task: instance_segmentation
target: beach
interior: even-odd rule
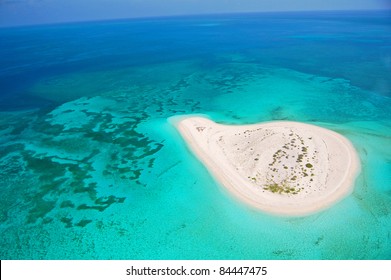
[[[273,214],[298,216],[311,214],[329,207],[351,193],[353,189],[355,179],[360,171],[360,161],[355,149],[348,139],[333,131],[317,126],[304,123],[285,121],[270,122],[248,125],[224,125],[216,123],[206,118],[197,116],[179,119],[176,123],[177,128],[189,147],[204,164],[219,183],[237,198],[248,205]]]

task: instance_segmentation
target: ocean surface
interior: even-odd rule
[[[308,12],[299,13],[239,14],[143,19],[7,28],[0,29],[0,259],[391,259],[391,14],[386,12]],[[337,131],[352,141],[360,157],[362,169],[352,194],[327,210],[304,217],[286,217],[270,215],[248,207],[234,198],[221,187],[193,155],[170,122],[169,117],[186,114],[206,114],[215,121],[227,124],[245,124],[275,120],[289,120],[311,123]]]

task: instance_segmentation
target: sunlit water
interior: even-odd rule
[[[391,259],[391,22],[389,13],[348,13],[253,14],[84,23],[0,29],[0,259]],[[362,169],[352,194],[327,210],[305,217],[278,217],[252,209],[237,201],[218,184],[187,148],[168,118],[185,114],[207,114],[215,121],[231,124],[243,124],[274,120],[287,120],[307,122],[337,131],[352,141],[360,157]]]

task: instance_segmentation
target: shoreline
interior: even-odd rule
[[[327,208],[331,206],[350,194],[353,190],[355,180],[360,170],[360,163],[358,155],[350,141],[336,132],[310,124],[287,121],[268,122],[248,125],[224,125],[216,123],[200,115],[195,116],[183,116],[175,117],[173,123],[191,150],[220,184],[237,199],[254,208],[274,214],[292,216],[302,216],[311,214]]]

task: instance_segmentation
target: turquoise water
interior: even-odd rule
[[[391,14],[376,12],[330,13],[252,14],[98,22],[0,29],[0,259],[391,259]],[[254,210],[237,201],[220,186],[188,149],[168,119],[182,114],[205,114],[222,123],[240,124],[274,120],[302,121],[333,129],[351,140],[359,153],[362,169],[352,194],[327,210],[305,217],[279,217]]]

